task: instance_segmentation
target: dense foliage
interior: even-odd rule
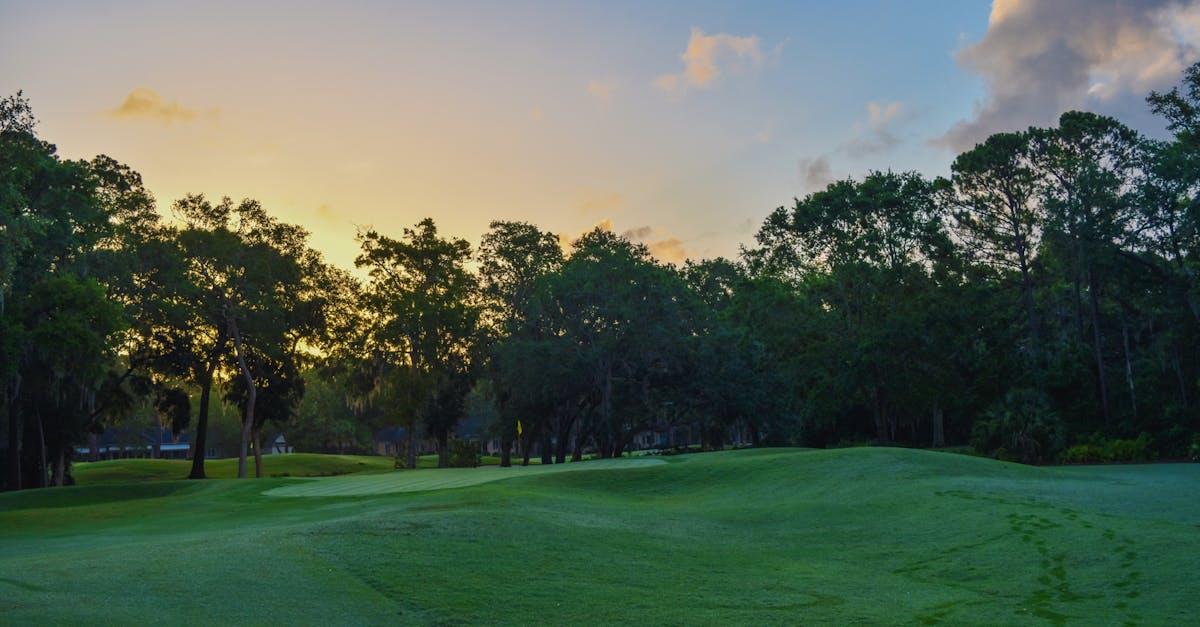
[[[1030,463],[1180,458],[1195,454],[1200,414],[1200,64],[1172,92],[1151,94],[1148,105],[1169,124],[1170,139],[1147,139],[1112,117],[1066,112],[1055,127],[996,134],[954,160],[948,177],[930,180],[916,173],[876,172],[832,184],[772,213],[739,258],[663,265],[645,247],[600,228],[567,243],[529,223],[494,221],[478,249],[423,220],[394,239],[370,229],[360,234],[359,278],[326,265],[301,228],[276,221],[257,202],[187,196],[163,219],[137,173],[109,158],[69,161],[36,135],[36,121],[21,94],[0,101],[0,385],[6,484],[11,488],[68,482],[70,461],[93,435],[135,414],[193,434],[193,477],[203,478],[210,406],[227,402],[240,414],[239,475],[245,476],[248,451],[261,452],[262,430],[272,424],[302,449],[346,452],[372,449],[372,434],[389,426],[402,442],[410,468],[423,438],[437,448],[442,466],[474,458],[454,437],[467,414],[487,417],[474,437],[496,437],[506,465],[514,448],[527,460],[535,448],[546,464],[584,455],[620,456],[648,433],[666,442],[681,428],[711,449],[737,442],[821,446],[868,442],[937,447],[970,443],[983,452]]]

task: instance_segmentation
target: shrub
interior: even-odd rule
[[[1186,416],[1182,416],[1177,412],[1169,414],[1169,410],[1164,410],[1165,420],[1174,422],[1170,427],[1156,435],[1154,444],[1155,451],[1162,457],[1170,459],[1185,459],[1191,457],[1191,447],[1193,443],[1193,433],[1180,423],[1191,422]]]
[[[1060,462],[1067,464],[1081,464],[1096,463],[1104,461],[1103,456],[1103,452],[1101,448],[1088,443],[1074,445],[1065,450],[1060,457]]]
[[[475,467],[479,466],[481,456],[478,444],[472,441],[466,440],[455,439],[450,442],[450,448],[449,465],[452,467]]]
[[[1137,439],[1106,439],[1096,433],[1086,442],[1075,445],[1067,449],[1060,457],[1060,461],[1067,464],[1084,463],[1138,462],[1151,460],[1154,456],[1152,450],[1152,437],[1146,433],[1141,433]]]
[[[1105,452],[1111,461],[1131,462],[1138,461],[1146,461],[1152,459],[1151,446],[1152,442],[1150,434],[1142,433],[1135,439],[1120,439],[1112,440],[1105,445]]]
[[[1025,463],[1041,463],[1054,458],[1063,445],[1065,429],[1061,420],[1051,407],[1049,400],[1044,393],[1031,389],[1017,389],[1010,392],[999,402],[989,409],[975,425],[972,431],[972,445],[979,451],[1001,459],[1012,458]]]
[[[1193,439],[1190,449],[1189,456],[1191,460],[1200,462],[1200,434],[1197,434]]]

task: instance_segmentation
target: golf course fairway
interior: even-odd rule
[[[766,449],[586,462],[560,468],[387,471],[367,463],[365,473],[322,479],[279,477],[250,480],[154,480],[152,476],[121,482],[115,461],[108,482],[0,495],[0,623],[361,624],[789,623],[878,624],[1189,624],[1200,607],[1200,464],[1083,467],[1032,467],[954,454],[891,448],[831,450]]]
[[[316,479],[303,483],[283,486],[267,490],[264,494],[274,496],[309,497],[320,496],[361,496],[402,492],[415,492],[459,488],[507,479],[572,471],[618,470],[647,467],[665,463],[662,459],[649,457],[631,457],[625,458],[590,461],[586,463],[519,466],[504,468],[496,467],[431,469],[408,472],[395,472],[367,477],[354,475]]]

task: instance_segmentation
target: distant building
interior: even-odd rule
[[[187,433],[172,434],[170,430],[165,428],[148,428],[140,430],[118,429],[106,429],[103,433],[92,435],[88,446],[75,447],[77,458],[94,460],[133,457],[144,457],[174,459],[182,459],[190,456],[191,442]]]
[[[188,432],[174,434],[167,428],[147,428],[138,430],[130,429],[113,428],[91,436],[88,445],[75,447],[76,459],[87,460],[99,460],[123,458],[145,458],[186,459],[192,456],[192,443]],[[293,453],[294,449],[287,442],[282,433],[264,442],[263,453],[267,455]],[[211,457],[220,457],[221,450],[214,445],[207,447],[206,456]]]
[[[403,452],[407,444],[407,430],[402,427],[389,427],[378,431],[374,434],[373,439],[375,453],[382,456],[395,457]],[[421,445],[418,441],[418,454],[421,449]]]
[[[501,447],[499,437],[489,437],[483,427],[480,419],[469,416],[456,426],[454,433],[454,439],[479,442],[483,453],[489,455],[498,455]],[[399,425],[376,431],[373,437],[374,452],[379,455],[394,457],[398,454],[403,456],[408,446],[407,430]],[[417,455],[437,452],[437,443],[433,438],[419,437],[417,443]]]
[[[270,443],[264,443],[264,454],[286,454],[293,453],[294,449],[287,442],[283,434],[281,433],[275,437]]]

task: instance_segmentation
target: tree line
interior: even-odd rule
[[[948,178],[884,170],[836,182],[771,213],[738,258],[662,264],[642,245],[598,227],[568,244],[531,223],[496,220],[475,248],[425,219],[395,236],[365,229],[358,236],[357,275],[332,266],[310,246],[305,229],[276,220],[256,201],[185,196],[162,217],[137,172],[109,157],[67,160],[39,136],[29,102],[19,93],[0,102],[0,406],[5,482],[10,489],[70,483],[70,463],[91,435],[139,411],[193,437],[191,478],[205,477],[205,442],[213,402],[235,406],[240,419],[238,476],[261,472],[262,433],[273,424],[319,450],[340,439],[360,448],[363,430],[387,425],[405,428],[404,465],[415,467],[418,438],[431,438],[446,466],[457,424],[483,406],[506,465],[536,442],[544,463],[625,454],[638,434],[689,426],[709,449],[725,446],[736,429],[757,445],[834,446],[866,442],[938,447],[969,445],[981,453],[1033,463],[1151,457],[1182,458],[1200,449],[1200,280],[1200,64],[1188,69],[1178,89],[1149,95],[1147,104],[1169,127],[1167,139],[1148,138],[1110,117],[1073,110],[1051,127],[995,134],[953,160]]]

